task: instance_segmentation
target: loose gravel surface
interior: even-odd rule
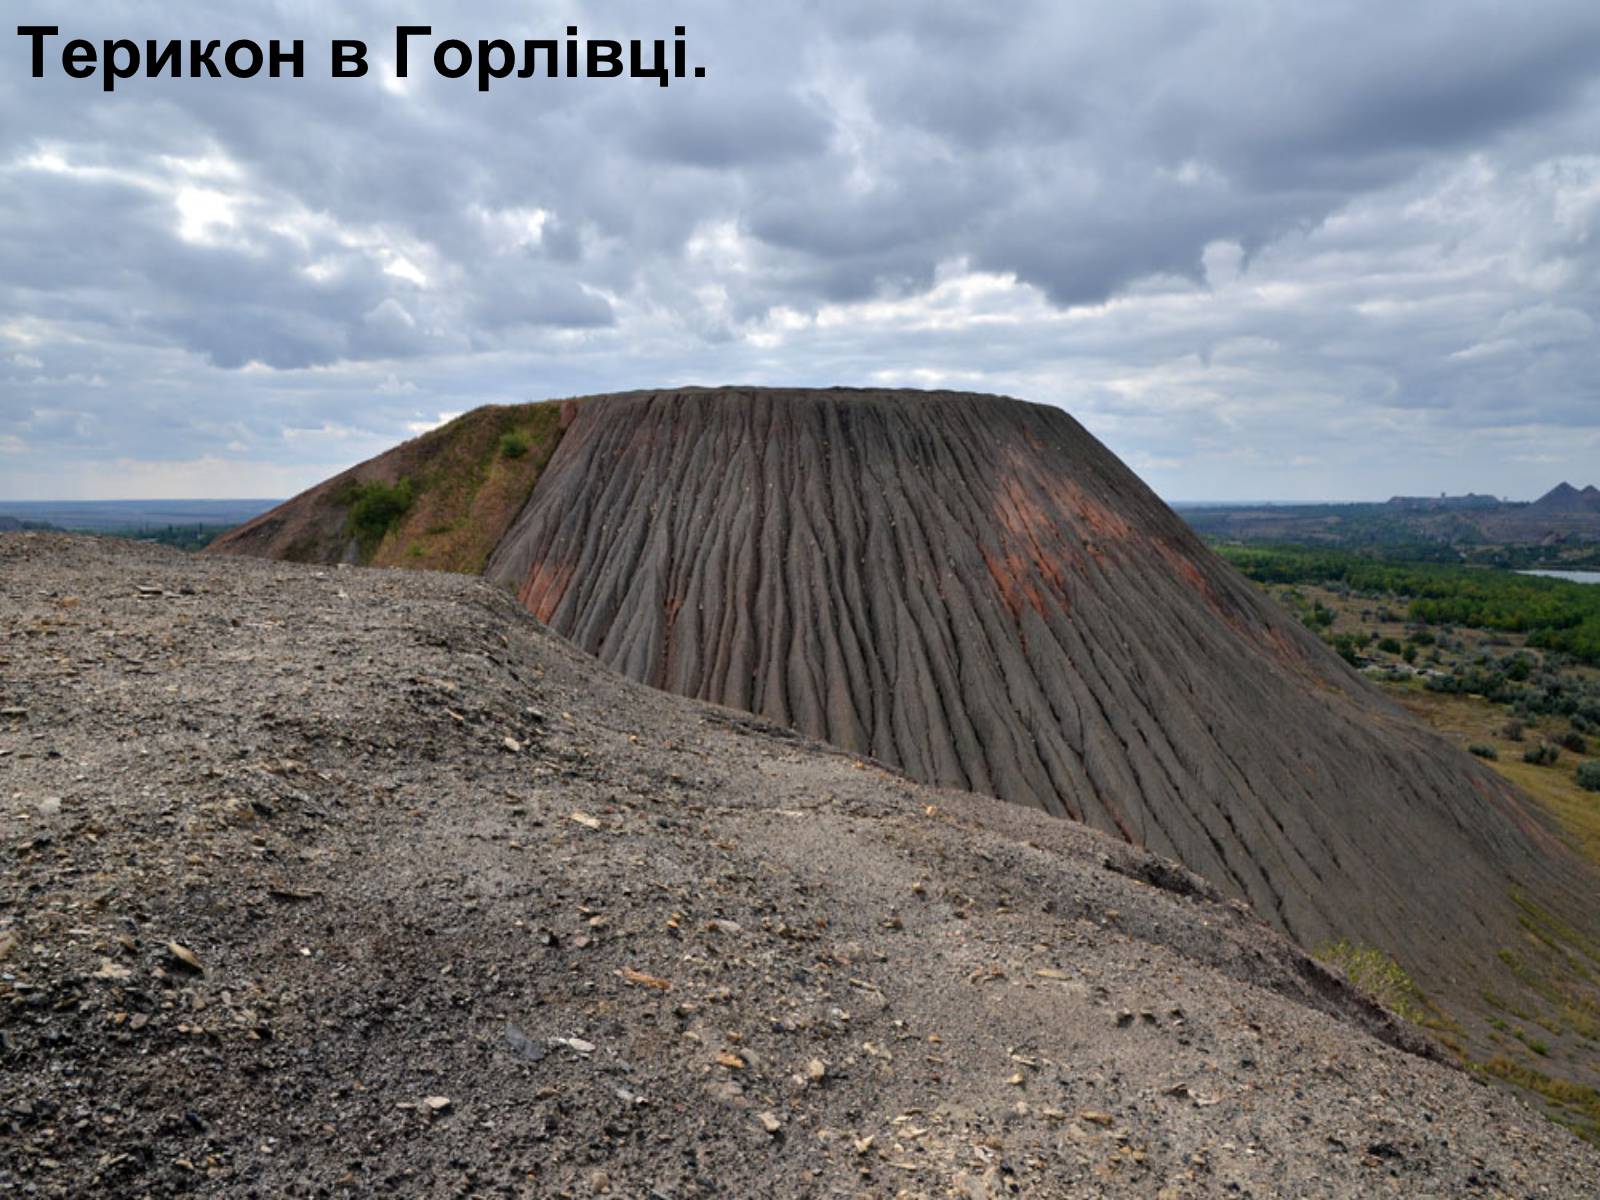
[[[537,624],[494,586],[462,577],[193,558],[113,540],[0,535],[0,1194],[22,1196],[906,1196],[1600,1196],[1600,1154],[1518,1102],[1435,1059],[1417,1036],[1183,869],[1074,824],[965,793],[933,790],[750,717],[654,692],[613,675]]]

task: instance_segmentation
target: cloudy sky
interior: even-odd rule
[[[18,0],[15,24],[59,23],[65,37],[306,39],[305,79],[130,79],[106,96],[97,79],[29,78],[29,41],[12,35],[0,56],[0,498],[283,496],[476,404],[684,383],[887,384],[997,391],[1066,407],[1169,499],[1355,499],[1472,489],[1527,499],[1562,479],[1600,480],[1600,5],[1578,2],[1075,3],[817,0],[793,3],[360,3],[46,3]],[[415,60],[408,80],[393,75],[393,26],[431,23],[438,38],[523,37],[667,38],[681,21],[704,80],[508,79],[484,94]],[[339,36],[369,40],[375,69],[366,79],[330,79],[326,43]]]

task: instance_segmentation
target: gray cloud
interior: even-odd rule
[[[26,42],[14,38],[0,57],[0,492],[289,488],[473,404],[644,384],[701,381],[904,382],[1004,390],[1069,406],[1169,496],[1364,496],[1424,486],[1531,493],[1595,460],[1600,183],[1596,80],[1600,11],[1579,3],[1294,6],[857,4],[826,0],[793,11],[712,1],[675,10],[708,77],[662,90],[649,80],[504,80],[487,95],[423,69],[401,84],[383,76],[394,25],[431,22],[438,36],[549,37],[572,20],[594,37],[671,36],[655,5],[573,3],[554,16],[504,1],[471,9],[344,0],[316,7],[84,4],[60,20],[72,36],[306,38],[304,80],[128,80],[110,97],[90,82],[26,78]],[[375,74],[330,80],[324,50],[330,37],[366,37]]]

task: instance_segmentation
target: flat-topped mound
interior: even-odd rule
[[[1217,559],[1131,471],[1062,410],[992,396],[908,391],[718,388],[630,393],[573,400],[559,443],[486,565],[538,619],[625,675],[668,691],[751,712],[929,782],[1040,808],[1181,861],[1310,949],[1341,938],[1395,955],[1434,998],[1472,1028],[1447,1033],[1489,1050],[1491,1029],[1462,1014],[1489,993],[1544,1015],[1563,1066],[1592,1078],[1596,1011],[1584,972],[1600,969],[1592,897],[1600,887],[1513,787],[1394,708],[1319,641]]]

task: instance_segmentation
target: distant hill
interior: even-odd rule
[[[1580,490],[1564,481],[1529,506],[1530,511],[1542,514],[1600,514],[1600,490],[1591,484]]]
[[[1387,502],[1388,506],[1404,510],[1415,511],[1489,510],[1501,507],[1503,501],[1492,495],[1469,493],[1461,496],[1417,497],[1394,496]]]
[[[1431,497],[1395,496],[1382,503],[1211,506],[1182,508],[1183,516],[1203,535],[1229,541],[1273,542],[1377,551],[1402,557],[1465,560],[1509,567],[1600,565],[1600,489],[1591,484],[1581,490],[1564,481],[1534,502],[1512,502],[1477,493]]]

